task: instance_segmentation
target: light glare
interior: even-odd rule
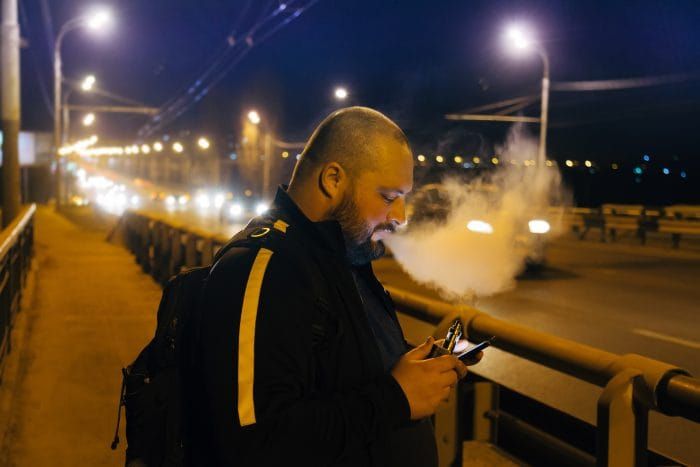
[[[551,227],[548,221],[539,219],[535,219],[528,222],[529,229],[531,233],[536,234],[545,234],[549,232]]]
[[[493,227],[487,222],[479,220],[470,220],[467,225],[468,230],[476,233],[487,234],[493,234]]]

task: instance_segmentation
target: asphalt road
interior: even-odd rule
[[[496,317],[619,354],[636,353],[677,365],[698,377],[700,372],[700,254],[692,250],[673,251],[662,243],[645,247],[626,242],[618,244],[604,244],[594,241],[579,241],[572,238],[557,241],[549,247],[546,268],[538,274],[526,274],[519,279],[515,289],[492,297],[477,298],[476,307]],[[596,400],[600,393],[599,388],[507,354],[496,349],[488,349],[484,360],[474,371],[502,384],[590,422],[595,423]],[[652,413],[650,419],[650,447],[691,465],[700,465],[700,425],[683,420]],[[386,258],[375,262],[375,270],[380,279],[387,284],[438,298],[435,292],[412,281],[392,258]],[[430,327],[405,317],[401,320],[408,338],[424,339]]]

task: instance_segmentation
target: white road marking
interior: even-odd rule
[[[665,341],[673,343],[687,347],[695,349],[700,349],[700,342],[685,339],[656,332],[644,329],[636,328],[631,331],[636,334]]]

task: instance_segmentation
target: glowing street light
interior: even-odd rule
[[[163,146],[161,142],[155,142],[154,144],[153,142],[153,147],[154,151],[159,152],[160,152],[163,150]]]
[[[96,79],[94,75],[87,75],[83,80],[81,84],[81,89],[86,92],[88,92],[92,90],[96,82]]]
[[[92,126],[94,123],[96,118],[94,113],[88,113],[83,117],[82,122],[83,126]]]
[[[256,125],[260,124],[261,120],[260,114],[255,110],[252,110],[248,112],[247,117],[250,122],[254,125]]]
[[[208,139],[204,137],[200,137],[198,140],[198,145],[201,149],[205,150],[209,148],[210,147],[210,143]]]
[[[99,30],[111,24],[113,18],[110,10],[103,8],[90,12],[92,13],[85,18],[85,23],[88,28],[92,30]]]
[[[507,48],[514,53],[521,54],[528,52],[536,52],[542,60],[543,64],[543,73],[541,89],[540,137],[538,155],[538,166],[544,166],[546,158],[546,141],[548,112],[549,90],[550,79],[549,78],[549,71],[550,67],[548,55],[540,43],[536,41],[535,37],[525,25],[519,24],[512,24],[505,31],[504,38]]]
[[[175,142],[172,146],[173,151],[177,153],[181,153],[185,150],[184,149],[183,145],[179,142]]]
[[[334,95],[337,101],[344,101],[348,96],[348,92],[346,88],[341,86],[335,88]]]
[[[61,161],[58,154],[58,150],[62,145],[61,121],[62,109],[62,83],[63,79],[61,53],[61,45],[66,34],[76,29],[85,28],[95,31],[103,30],[105,26],[111,23],[112,16],[107,9],[99,9],[87,15],[83,15],[74,18],[68,21],[61,26],[54,42],[53,58],[54,72],[54,144],[56,161],[57,167],[55,175],[55,188],[56,206],[62,205]]]

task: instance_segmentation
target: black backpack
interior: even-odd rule
[[[122,369],[122,381],[115,434],[111,447],[115,451],[119,442],[118,434],[122,406],[125,407],[127,444],[126,467],[179,467],[196,465],[200,459],[193,448],[194,436],[189,432],[197,423],[187,403],[196,393],[195,347],[198,341],[200,312],[198,303],[212,266],[205,266],[185,270],[172,277],[165,286],[157,313],[157,324],[155,336],[139,354],[132,364]],[[265,246],[274,250],[285,234],[271,226],[269,227],[249,227],[238,234],[216,254],[215,262],[232,247]],[[325,325],[321,316],[313,323],[314,348],[325,339]],[[315,291],[319,301],[323,301],[324,292],[320,289]]]

